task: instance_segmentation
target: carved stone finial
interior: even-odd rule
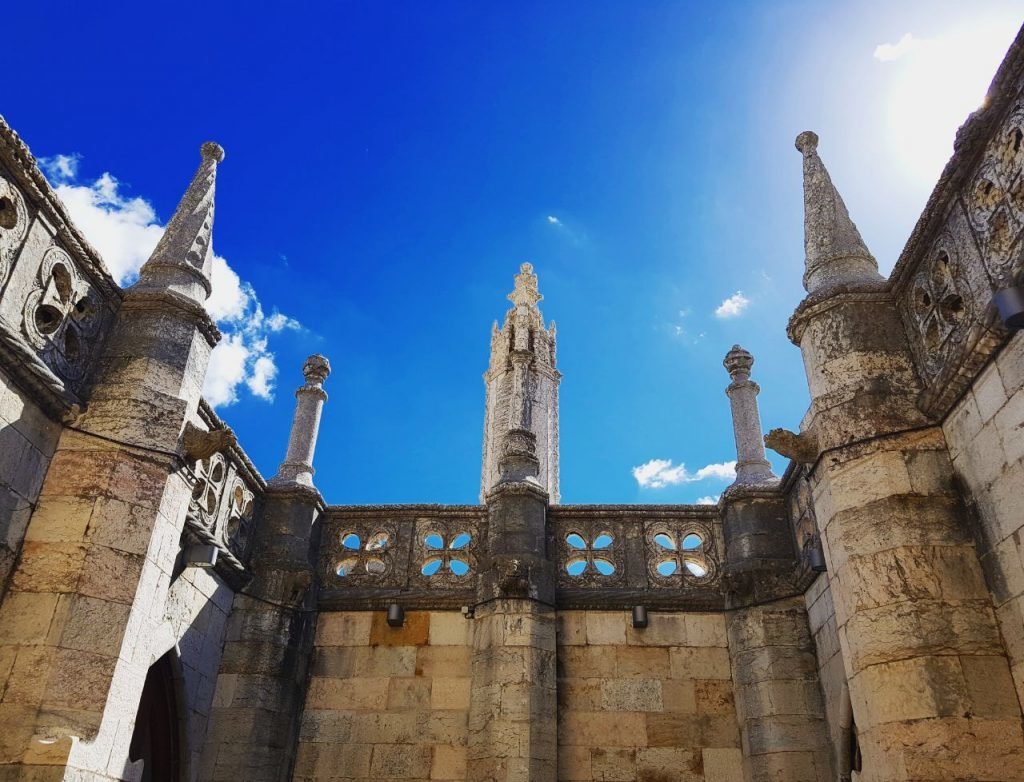
[[[515,276],[514,290],[508,295],[508,299],[516,306],[524,305],[533,308],[544,298],[538,291],[538,277],[533,271],[532,263],[523,263],[520,267],[520,273]]]
[[[819,136],[813,131],[803,131],[796,137],[795,144],[796,148],[804,154],[808,154],[816,150],[819,142]]]
[[[205,160],[211,159],[218,163],[224,162],[225,154],[224,148],[218,143],[211,141],[207,141],[202,144],[201,149],[201,157]]]
[[[303,368],[303,374],[305,379],[308,384],[321,386],[330,374],[331,370],[329,362],[327,358],[320,354],[313,354],[306,359]]]
[[[770,431],[764,438],[765,445],[783,456],[802,464],[810,464],[817,460],[819,449],[816,438],[808,432],[798,434],[782,428],[777,428]]]
[[[818,137],[813,131],[805,131],[796,138],[795,145],[803,157],[803,173],[805,220],[805,263],[804,286],[809,294],[841,284],[881,280],[876,261],[867,248],[817,151]]]
[[[734,345],[724,358],[723,365],[727,370],[730,376],[734,381],[748,379],[754,362],[753,356],[747,351],[739,345]]]

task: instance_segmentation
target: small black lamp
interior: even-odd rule
[[[401,628],[404,624],[405,614],[404,609],[402,606],[396,603],[392,603],[388,605],[387,614],[387,624],[393,628]]]
[[[643,629],[648,627],[648,615],[646,607],[642,605],[636,605],[632,607],[632,627],[638,629]]]

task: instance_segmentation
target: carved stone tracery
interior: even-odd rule
[[[27,208],[24,199],[18,190],[8,179],[0,175],[0,280],[5,279],[11,264],[27,233],[29,221]]]
[[[54,246],[46,251],[38,272],[36,286],[27,296],[24,310],[23,331],[28,341],[40,354],[44,362],[60,377],[73,382],[82,378],[102,323],[101,306],[98,292],[78,273],[69,255],[61,248]]]
[[[928,376],[935,376],[959,346],[963,332],[972,322],[973,300],[967,289],[957,241],[947,230],[937,240],[919,268],[909,290],[909,310],[918,339],[918,347],[922,366]]]
[[[1024,106],[1016,106],[1001,130],[989,144],[983,161],[971,184],[966,189],[965,198],[972,228],[978,241],[985,266],[997,288],[1013,284],[1015,273],[1019,271],[1024,229]]]

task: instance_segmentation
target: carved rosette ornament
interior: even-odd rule
[[[71,382],[81,379],[88,364],[88,355],[101,324],[99,297],[96,291],[80,277],[67,253],[55,245],[46,251],[39,269],[35,288],[28,294],[24,308],[23,331],[28,341],[39,353],[44,362],[60,377]]]
[[[951,234],[944,232],[935,243],[921,265],[910,287],[910,312],[917,330],[921,362],[928,376],[934,376],[944,365],[960,343],[964,331],[972,321],[970,310],[973,306],[973,299],[966,291],[957,243]]]
[[[8,179],[0,176],[0,280],[5,279],[15,256],[22,244],[27,232],[29,222],[27,208],[23,197]]]
[[[1024,228],[1024,106],[1017,106],[1000,132],[990,143],[978,172],[966,192],[966,202],[971,225],[980,246],[985,266],[997,288],[1015,284],[1015,274],[1020,271]]]

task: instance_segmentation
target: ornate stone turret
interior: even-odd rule
[[[734,434],[737,452],[736,484],[762,483],[777,480],[765,455],[757,398],[760,388],[757,383],[750,379],[750,373],[754,360],[751,354],[738,345],[734,345],[725,358],[723,363],[733,382],[725,389],[731,404]]]
[[[811,131],[805,131],[797,137],[795,145],[803,155],[806,266],[803,283],[809,295],[845,283],[881,280],[876,261],[868,250],[845,205],[817,152],[818,136]]]
[[[508,298],[514,305],[507,313],[502,328],[495,323],[492,329],[490,366],[485,374],[486,399],[481,496],[482,502],[501,478],[500,458],[507,433],[516,430],[530,431],[535,436],[538,465],[537,481],[548,492],[552,505],[559,502],[558,454],[558,388],[561,376],[556,367],[556,329],[554,321],[546,328],[537,303],[544,297],[538,292],[538,280],[530,263],[524,263],[515,277],[515,286]]]
[[[123,712],[107,706],[141,692],[148,667],[164,650],[156,649],[154,639],[165,620],[168,589],[193,488],[195,460],[232,442],[227,432],[206,433],[195,426],[202,385],[212,350],[221,336],[203,306],[209,294],[215,175],[224,150],[209,142],[202,147],[202,161],[162,240],[124,297],[114,327],[92,374],[92,390],[87,410],[63,430],[25,535],[45,542],[24,549],[11,584],[28,584],[39,606],[62,607],[44,620],[52,633],[28,637],[5,629],[3,644],[36,647],[38,681],[52,684],[33,691],[20,720],[25,748],[27,758],[42,745],[50,748],[47,762],[82,769],[105,767],[109,758],[128,758],[130,735],[124,732]],[[60,578],[43,582],[28,574],[43,572],[62,560]],[[102,639],[84,643],[81,628],[102,628]],[[56,538],[50,531],[59,522],[64,532]],[[117,498],[95,513],[94,504]]]
[[[328,397],[322,385],[331,372],[328,360],[323,355],[315,354],[306,359],[303,369],[305,384],[297,389],[295,393],[297,400],[285,462],[280,465],[277,475],[270,481],[272,486],[295,484],[312,487],[314,469],[312,464],[323,406]]]
[[[224,149],[216,142],[205,142],[201,148],[201,163],[158,244],[140,271],[139,281],[135,287],[140,290],[172,290],[200,302],[205,301],[211,292],[212,256],[212,232],[214,217],[214,201],[217,166],[225,157]]]

